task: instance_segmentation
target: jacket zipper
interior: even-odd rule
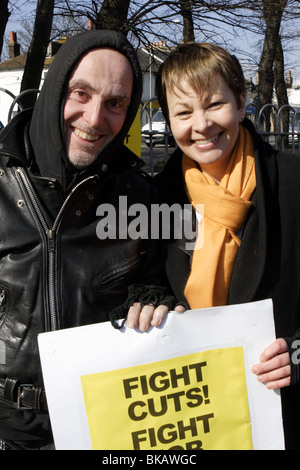
[[[17,168],[17,171],[20,175],[27,193],[37,216],[45,233],[47,240],[48,264],[48,286],[49,304],[50,326],[51,331],[54,331],[58,329],[58,317],[56,305],[55,282],[55,236],[58,225],[63,215],[65,208],[73,194],[81,185],[90,180],[97,179],[98,175],[89,176],[77,184],[72,190],[66,198],[53,224],[52,228],[49,228],[37,201],[28,178],[21,168]]]

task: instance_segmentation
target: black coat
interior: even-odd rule
[[[156,201],[156,192],[152,179],[141,171],[141,160],[122,144],[139,106],[142,86],[140,69],[134,51],[128,44],[124,36],[104,31],[89,31],[72,38],[60,50],[51,66],[34,110],[27,110],[17,115],[0,134],[0,345],[5,347],[5,358],[0,357],[0,441],[18,441],[21,447],[36,447],[49,443],[52,438],[38,353],[37,334],[50,330],[73,327],[110,320],[112,313],[127,314],[128,298],[135,299],[134,287],[138,284],[139,289],[146,284],[145,292],[148,301],[156,301],[164,289],[160,288],[159,262],[161,258],[157,242],[145,237],[134,239],[121,235],[119,241],[119,197],[126,197],[127,206],[138,203],[150,209],[150,204]],[[85,171],[78,171],[70,165],[66,156],[61,118],[66,86],[72,69],[80,57],[90,49],[101,46],[114,48],[126,55],[132,64],[134,72],[134,91],[123,129],[110,145],[99,155],[97,161]],[[96,209],[104,203],[115,209],[115,219],[110,221],[116,230],[116,238],[100,239],[97,232],[101,218]],[[149,284],[154,298],[149,298]]]
[[[293,341],[300,337],[300,167],[300,160],[299,156],[276,151],[256,133],[251,123],[246,119],[243,124],[249,129],[253,137],[255,146],[255,162],[257,186],[252,199],[252,207],[244,228],[241,245],[236,259],[229,292],[228,304],[237,304],[271,298],[273,299],[276,336],[285,338],[288,342],[291,357],[295,350],[292,346]],[[282,399],[286,449],[300,449],[300,403],[299,364],[292,364],[292,386],[281,390]],[[160,194],[160,202],[188,204],[182,170],[182,153],[178,148],[170,158],[164,170],[156,179]],[[188,305],[184,295],[184,288],[190,272],[191,253],[185,251],[181,242],[177,240],[167,244],[168,256],[166,267],[169,281],[178,300]]]

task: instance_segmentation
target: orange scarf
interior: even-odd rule
[[[198,204],[204,204],[204,239],[202,248],[194,250],[190,275],[185,288],[185,295],[192,309],[226,305],[231,277],[236,257],[240,244],[240,240],[237,234],[242,228],[251,205],[250,199],[256,186],[253,143],[251,135],[244,127],[240,126],[239,136],[226,170],[219,184],[211,177],[200,169],[198,164],[183,154],[183,170],[189,198],[194,208]],[[198,233],[201,233],[200,227]]]

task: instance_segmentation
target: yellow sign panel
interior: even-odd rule
[[[239,347],[233,347],[206,351],[148,364],[122,369],[82,376],[81,381],[93,450],[203,450],[249,450],[253,449],[244,365],[243,350]]]
[[[140,111],[138,111],[134,121],[126,137],[124,144],[134,153],[139,157],[141,157],[141,124]]]

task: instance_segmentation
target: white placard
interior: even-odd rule
[[[188,311],[182,314],[170,312],[162,326],[158,328],[151,328],[145,333],[125,327],[120,330],[115,330],[109,322],[40,334],[38,338],[43,374],[56,449],[75,450],[92,449],[90,434],[81,382],[81,376],[136,366],[145,364],[145,371],[147,364],[201,351],[235,347],[243,347],[249,408],[254,449],[284,449],[284,442],[282,426],[281,401],[279,392],[270,391],[262,384],[258,382],[256,377],[250,370],[251,366],[258,362],[260,354],[275,338],[272,300],[266,300],[247,304]]]

